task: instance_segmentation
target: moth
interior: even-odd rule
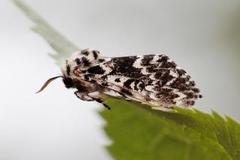
[[[106,108],[110,109],[110,107],[103,102],[103,96],[108,95],[116,97],[120,97],[132,101],[136,101],[141,103],[150,105],[158,109],[169,109],[175,106],[183,106],[185,107],[194,106],[195,100],[202,97],[199,90],[195,85],[195,83],[186,72],[186,71],[177,66],[175,62],[171,60],[168,56],[162,54],[156,55],[131,56],[121,57],[105,57],[101,55],[99,51],[95,50],[85,49],[74,53],[70,58],[66,60],[65,64],[61,67],[62,75],[51,78],[45,82],[45,83],[37,93],[38,93],[45,89],[49,83],[58,78],[62,78],[66,88],[73,88],[77,91],[73,92],[78,98],[84,101],[96,101],[103,104]]]

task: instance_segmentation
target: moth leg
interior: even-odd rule
[[[130,97],[129,99],[125,94],[119,92],[120,95],[127,101],[131,101]]]
[[[111,110],[111,109],[108,105],[104,103],[102,99],[96,99],[94,100],[100,103],[106,108],[109,110]]]
[[[109,110],[111,109],[108,105],[104,103],[102,97],[101,99],[101,95],[100,92],[99,92],[95,91],[97,92],[92,92],[87,95],[92,98],[94,100],[100,103],[106,108]]]
[[[78,91],[75,91],[74,94],[80,99],[84,101],[93,101],[95,100],[91,97]]]
[[[74,94],[80,99],[84,101],[96,101],[102,104],[103,104],[104,107],[110,110],[111,109],[108,105],[104,103],[102,99],[99,95],[101,95],[97,92],[93,92],[88,94],[77,91],[75,91]]]

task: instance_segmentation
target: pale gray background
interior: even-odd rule
[[[239,48],[240,36],[240,1],[198,0],[123,0],[119,1],[107,0],[26,0],[33,7],[55,27],[80,47],[97,49],[107,56],[131,55],[149,53],[164,53],[170,56],[181,66],[189,72],[196,81],[204,96],[196,105],[198,109],[206,111],[213,109],[223,114],[228,114],[240,120],[240,108],[239,104],[240,94]],[[96,103],[83,102],[77,99],[70,90],[66,90],[60,80],[56,81],[43,94],[35,95],[34,93],[46,79],[60,73],[59,69],[47,54],[53,50],[40,37],[28,30],[32,24],[9,0],[0,0],[0,50],[1,54],[0,63],[0,71],[1,75],[0,88],[0,160],[69,160],[97,160],[104,160],[111,159],[102,146],[111,143],[102,130],[104,122],[97,114],[97,110],[102,108]]]

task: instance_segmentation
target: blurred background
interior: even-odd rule
[[[124,0],[118,1],[100,0],[26,0],[26,2],[38,12],[59,31],[83,49],[88,48],[97,49],[107,56],[139,55],[148,54],[167,54],[189,73],[197,83],[204,97],[196,103],[196,108],[205,111],[215,110],[223,115],[226,114],[240,120],[240,109],[239,105],[240,93],[240,53],[240,1],[234,0],[227,1],[207,0],[198,1],[186,0],[179,1],[175,0],[170,1],[158,0]],[[0,50],[1,54],[0,63],[0,71],[1,75],[0,88],[0,160],[36,160],[40,159],[75,160],[83,159],[90,160],[106,160],[111,159],[102,146],[111,143],[102,130],[104,122],[96,112],[104,107],[96,103],[79,101],[74,95],[72,90],[65,89],[61,80],[57,80],[43,93],[36,95],[35,91],[42,85],[45,80],[60,73],[60,69],[47,54],[53,51],[44,40],[29,29],[32,24],[18,8],[9,0],[1,0],[0,5]]]

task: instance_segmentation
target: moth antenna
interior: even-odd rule
[[[36,94],[42,91],[53,81],[58,78],[63,78],[63,76],[55,76],[57,77],[53,77],[47,80],[43,85],[36,93]]]

